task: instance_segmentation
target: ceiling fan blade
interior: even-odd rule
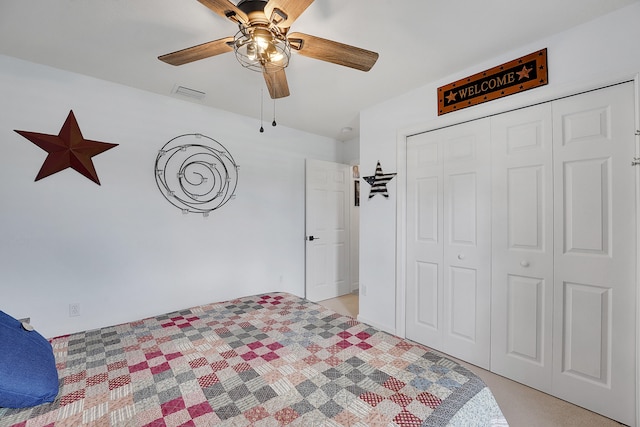
[[[375,52],[329,40],[301,33],[290,33],[288,37],[291,47],[301,55],[320,60],[364,71],[369,71],[377,61],[379,54]]]
[[[244,23],[248,23],[248,18],[246,14],[235,5],[228,0],[197,0],[202,4],[209,8],[209,9],[223,17],[227,18],[235,22],[240,21]]]
[[[268,19],[273,18],[274,24],[280,28],[289,28],[295,20],[300,16],[313,1],[314,0],[269,0],[264,9],[265,14]],[[272,14],[276,10],[276,15]]]
[[[227,37],[225,38],[212,41],[167,54],[159,56],[158,59],[168,64],[176,66],[185,64],[231,51],[234,49],[228,44],[233,42],[233,37]]]
[[[278,71],[272,72],[268,72],[264,68],[263,75],[266,83],[271,97],[272,99],[276,99],[286,97],[290,95],[289,89],[286,76],[284,69]]]

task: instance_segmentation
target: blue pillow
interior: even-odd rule
[[[58,393],[59,387],[58,373],[56,369],[53,351],[50,343],[36,331],[29,331],[22,327],[21,322],[1,311],[0,312],[0,407],[11,408],[21,408],[34,406],[44,403],[54,401]]]

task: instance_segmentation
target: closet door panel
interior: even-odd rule
[[[477,234],[477,220],[476,216],[477,212],[476,205],[477,201],[476,186],[476,173],[471,173],[453,174],[448,177],[449,181],[447,198],[450,207],[447,234],[449,238],[449,245],[472,246],[476,246]]]
[[[488,118],[440,130],[444,147],[444,166],[443,170],[444,190],[443,222],[444,228],[444,266],[447,270],[444,279],[444,341],[442,351],[484,368],[489,369],[490,355],[491,236],[490,229],[491,219],[490,138]]]
[[[607,386],[610,381],[610,359],[608,351],[611,347],[611,289],[574,283],[564,283],[563,290],[564,305],[563,309],[564,313],[563,324],[572,326],[565,332],[563,355],[563,359],[559,361],[565,374]]]
[[[443,206],[443,168],[442,164],[443,154],[442,144],[436,134],[426,133],[408,138],[407,145],[407,265],[406,335],[409,338],[434,348],[442,348],[443,326],[443,223],[442,214]]]
[[[450,128],[438,130],[410,137],[407,141],[407,310],[406,330],[408,338],[485,368],[489,368],[490,346],[490,184],[489,120],[485,119]]]
[[[507,218],[508,248],[513,251],[544,251],[544,235],[545,227],[543,211],[545,196],[550,197],[545,192],[545,165],[535,164],[510,168],[506,170],[507,200]]]
[[[447,331],[450,337],[472,343],[477,342],[476,330],[475,326],[478,284],[476,275],[477,270],[470,268],[450,267],[448,280],[449,284],[447,301],[450,301],[450,306],[446,308],[449,315],[449,330]]]
[[[491,122],[492,144],[493,218],[492,237],[492,303],[491,370],[507,377],[547,392],[551,392],[552,370],[553,224],[552,169],[552,116],[550,103],[493,117]]]
[[[554,294],[554,357],[553,392],[557,396],[605,415],[626,424],[633,424],[635,416],[635,354],[636,248],[635,169],[629,165],[635,153],[633,84],[626,83],[553,102],[554,134],[555,215]]]
[[[592,158],[575,161],[568,161],[563,164],[562,176],[564,177],[564,211],[563,226],[564,230],[563,243],[563,253],[572,254],[587,254],[595,256],[610,256],[611,236],[612,225],[610,215],[613,208],[612,204],[610,184],[611,180],[611,156],[601,158]]]
[[[428,329],[436,333],[440,328],[440,310],[438,306],[439,296],[439,265],[436,263],[417,261],[415,265],[417,271],[413,272],[416,285],[415,293],[416,297],[416,306],[415,323],[422,328]]]
[[[507,324],[506,353],[512,357],[522,360],[534,365],[543,366],[543,342],[544,334],[541,333],[544,322],[544,303],[543,303],[545,283],[543,279],[523,276],[509,275],[507,279]]]

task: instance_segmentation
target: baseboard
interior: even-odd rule
[[[367,319],[360,315],[359,316],[358,314],[357,319],[359,322],[367,324],[383,331],[389,333],[393,335],[396,335],[395,328],[389,328],[389,327]]]

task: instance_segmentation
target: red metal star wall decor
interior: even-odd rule
[[[34,181],[36,181],[61,171],[70,167],[96,183],[100,185],[99,179],[91,158],[118,145],[109,143],[88,140],[83,137],[72,109],[58,135],[54,135],[16,130],[14,131],[49,153]]]

